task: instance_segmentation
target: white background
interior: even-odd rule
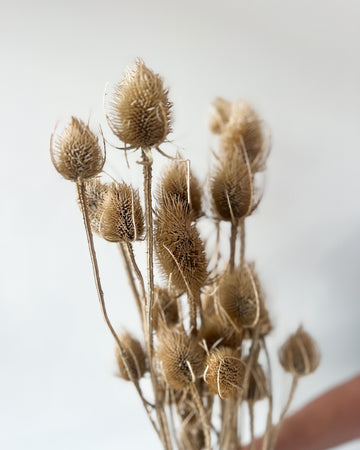
[[[276,329],[269,341],[274,359],[280,342],[301,322],[316,338],[322,350],[322,363],[317,373],[302,381],[294,401],[294,408],[359,371],[359,295],[360,213],[359,209],[360,29],[360,3],[356,1],[180,1],[30,1],[1,2],[0,29],[1,64],[0,77],[1,180],[0,387],[0,447],[7,450],[79,450],[160,448],[132,387],[114,376],[113,344],[100,315],[79,211],[74,201],[74,185],[60,178],[51,165],[48,152],[49,138],[56,122],[67,120],[71,114],[87,119],[90,113],[94,129],[103,118],[102,98],[106,82],[115,83],[136,56],[141,56],[149,66],[163,75],[169,88],[175,115],[172,152],[179,146],[192,161],[194,170],[204,181],[211,147],[217,145],[207,129],[208,106],[217,94],[232,100],[243,96],[254,104],[273,132],[273,147],[268,165],[263,202],[255,216],[248,221],[247,255],[255,260],[266,289]],[[114,322],[137,332],[137,316],[116,249],[108,243],[96,240],[105,292]],[[130,175],[120,152],[109,148],[107,170],[116,176],[124,176],[138,182],[141,169],[131,157],[132,170]],[[283,404],[289,381],[276,367],[276,404]],[[350,450],[360,448],[359,442],[342,447]],[[258,410],[262,418],[264,404]]]

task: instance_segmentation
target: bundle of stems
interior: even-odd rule
[[[106,106],[106,118],[110,129],[120,143],[117,149],[128,150],[139,151],[143,173],[143,198],[135,187],[120,180],[106,183],[101,176],[105,161],[105,152],[97,137],[83,121],[74,117],[64,130],[51,138],[50,148],[53,165],[63,177],[76,183],[78,201],[83,217],[98,297],[105,322],[116,343],[116,356],[120,377],[133,384],[156,433],[165,449],[240,449],[242,444],[239,424],[241,405],[246,402],[249,411],[252,449],[254,445],[254,403],[268,398],[268,415],[264,430],[264,449],[274,449],[279,430],[294,394],[299,378],[313,372],[319,364],[319,352],[313,340],[301,327],[284,343],[279,354],[282,367],[292,374],[293,381],[289,399],[277,423],[272,418],[273,401],[270,362],[265,339],[272,329],[263,289],[253,263],[246,259],[245,221],[259,205],[261,195],[257,185],[259,174],[264,171],[269,151],[269,141],[262,122],[252,107],[241,99],[232,103],[218,97],[213,103],[209,130],[219,136],[219,149],[215,154],[207,188],[207,203],[201,184],[192,173],[189,160],[166,155],[162,147],[172,129],[172,105],[161,77],[138,60],[114,89]],[[108,315],[94,243],[93,234],[118,245],[137,309],[143,333],[143,343],[128,332],[118,335]],[[216,243],[210,255],[199,231],[199,223],[202,219],[212,223],[216,231]],[[153,152],[157,152],[169,159],[154,190],[152,179]],[[133,242],[146,240],[146,274],[139,268],[133,248]],[[143,393],[142,382],[147,376],[151,382],[154,396],[148,400]],[[155,282],[154,271],[155,260],[162,275],[161,280]],[[260,362],[262,353],[267,362],[265,370]]]

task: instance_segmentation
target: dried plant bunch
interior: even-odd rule
[[[119,336],[126,359],[125,363],[120,353],[117,346],[115,350],[116,356],[119,372],[119,376],[125,380],[129,381],[130,379],[128,371],[129,369],[131,371],[131,375],[133,379],[138,380],[143,377],[147,369],[146,356],[142,346],[140,342],[129,333],[127,332]]]
[[[99,234],[100,232],[99,227],[102,214],[103,210],[103,203],[105,195],[108,190],[108,185],[101,182],[100,177],[95,177],[85,181],[85,193],[87,209],[89,217],[91,227],[93,232]],[[80,209],[81,207],[81,203],[79,197],[77,198]]]
[[[182,446],[181,448],[188,450],[195,449],[203,449],[205,445],[204,433],[202,428],[199,423],[196,427],[186,424],[182,429],[180,439]]]
[[[254,206],[254,197],[253,178],[248,165],[241,154],[235,153],[219,160],[210,183],[210,189],[212,204],[214,210],[219,219],[233,222],[241,219],[251,214]]]
[[[197,179],[188,168],[185,162],[172,162],[166,167],[161,179],[157,197],[159,206],[166,206],[170,198],[172,200],[181,202],[184,206],[185,211],[192,215],[193,220],[199,218],[202,213],[201,206],[202,190]]]
[[[144,217],[141,205],[138,191],[124,182],[118,183],[113,182],[108,188],[103,200],[102,207],[102,213],[100,223],[100,233],[103,238],[111,242],[122,242],[129,243],[141,239],[144,232]]]
[[[160,327],[160,322],[164,323],[169,327],[177,325],[179,321],[179,312],[178,307],[177,298],[173,295],[166,289],[161,288],[157,286],[155,288],[155,299],[153,309],[153,328],[157,331]]]
[[[73,181],[88,179],[97,175],[101,172],[105,162],[105,157],[102,151],[97,138],[94,133],[90,130],[89,125],[85,124],[82,120],[72,117],[69,125],[65,127],[62,133],[56,137],[53,143],[54,137],[51,137],[50,152],[53,164],[58,172],[66,179]]]
[[[232,110],[232,103],[218,96],[213,102],[211,106],[211,113],[210,117],[209,126],[210,130],[215,134],[221,134],[224,130],[225,127],[229,120]]]
[[[239,267],[232,272],[225,272],[219,283],[217,294],[217,301],[220,308],[229,322],[233,325],[235,329],[249,328],[253,328],[258,322],[260,311],[260,293],[257,288],[251,271],[247,265],[243,268]]]
[[[207,357],[206,362],[206,366],[204,374],[204,379],[210,391],[215,394],[218,394],[220,398],[236,398],[242,392],[246,365],[241,359],[241,354],[239,351],[226,347],[222,346],[211,351]]]
[[[313,373],[318,367],[320,360],[320,354],[317,345],[311,336],[300,326],[296,332],[289,337],[280,349],[279,354],[280,362],[285,371],[292,373],[295,376],[304,376]]]
[[[203,323],[199,331],[199,338],[201,342],[205,341],[206,346],[209,350],[218,346],[224,346],[229,347],[236,350],[241,348],[242,340],[242,333],[237,332],[232,326],[223,321],[219,315],[214,314],[210,316],[206,315],[206,319]]]
[[[201,347],[196,339],[190,337],[183,331],[175,329],[170,329],[162,328],[159,333],[159,339],[157,351],[157,356],[161,364],[162,369],[162,373],[170,387],[177,389],[183,389],[187,387],[203,374],[205,358],[205,352]]]
[[[161,205],[156,212],[155,229],[155,248],[157,257],[163,274],[167,277],[171,277],[171,281],[174,288],[183,291],[189,291],[196,297],[204,285],[208,275],[207,270],[207,263],[204,244],[195,225],[187,213],[182,201],[170,199]]]
[[[121,141],[131,148],[150,148],[159,145],[164,142],[168,134],[171,130],[171,111],[172,105],[168,97],[168,90],[164,87],[162,78],[146,67],[142,60],[139,59],[133,68],[127,72],[123,79],[115,88],[114,94],[109,104],[109,109],[107,118],[112,131]]]
[[[249,402],[256,402],[262,400],[268,396],[268,389],[266,376],[264,371],[261,365],[257,362],[253,364],[250,372],[249,383],[247,391],[244,396],[245,400]],[[244,362],[248,363],[248,358],[246,358]]]

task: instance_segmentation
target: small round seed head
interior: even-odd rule
[[[138,380],[143,376],[147,369],[146,358],[144,351],[139,341],[133,337],[130,333],[125,333],[120,336],[120,340],[124,353],[126,364],[123,359],[117,346],[115,350],[117,362],[119,370],[119,376],[125,380],[129,381],[130,379],[126,365],[127,363],[127,366],[131,373],[133,379]]]
[[[207,316],[201,327],[199,331],[199,340],[201,341],[205,340],[208,349],[210,349],[214,346],[218,346],[219,345],[237,349],[241,347],[242,335],[234,330],[231,326],[224,324],[220,317],[215,314],[211,316]]]
[[[250,373],[248,390],[245,396],[245,400],[249,402],[254,402],[262,400],[266,397],[268,392],[266,376],[263,370],[261,365],[259,363],[255,363],[252,368]]]
[[[119,139],[132,148],[149,148],[161,144],[166,138],[171,129],[171,111],[172,105],[168,98],[168,90],[164,88],[162,78],[146,67],[142,60],[137,60],[134,68],[129,70],[121,82],[116,86],[114,94],[109,106],[109,112],[108,116],[109,124],[113,132]]]
[[[177,324],[179,320],[179,314],[177,300],[174,296],[170,295],[169,290],[156,287],[155,290],[155,299],[152,312],[153,316],[153,328],[157,331],[160,326],[160,322],[165,323],[169,327],[173,326]]]
[[[107,192],[104,197],[103,204],[103,210],[100,223],[100,232],[103,238],[111,242],[132,242],[141,239],[144,231],[144,217],[140,202],[138,191],[133,189],[130,185],[123,183],[114,183],[109,186]]]
[[[217,97],[212,104],[209,125],[210,130],[215,134],[221,134],[223,131],[226,124],[227,124],[231,114],[232,107],[232,103],[222,98]]]
[[[162,177],[160,187],[158,191],[158,200],[160,205],[163,206],[168,203],[169,199],[183,203],[185,211],[191,214],[193,219],[197,219],[201,214],[201,204],[202,190],[196,176],[195,178],[191,171],[189,175],[187,172],[187,166],[182,162],[171,162],[165,170],[165,172]],[[190,191],[190,205],[189,202],[188,179],[189,177]]]
[[[253,180],[246,163],[241,156],[236,154],[221,161],[216,169],[210,183],[210,190],[213,208],[218,217],[222,220],[231,221],[244,218],[252,212],[253,204]]]
[[[158,358],[162,365],[162,371],[165,379],[170,386],[175,389],[182,389],[188,386],[203,374],[204,366],[205,353],[195,338],[191,338],[184,333],[175,329],[170,330],[163,328],[159,334],[159,338],[157,354]]]
[[[217,394],[222,398],[236,398],[242,389],[245,373],[245,363],[241,360],[239,352],[226,347],[220,347],[212,351],[211,351],[206,360],[206,367],[204,375],[204,379],[210,391],[211,392]]]
[[[262,124],[256,112],[249,104],[242,100],[238,100],[232,104],[230,116],[221,136],[221,147],[223,152],[227,154],[231,154],[238,151],[243,141],[250,163],[253,163],[258,156],[262,152],[264,139],[263,135]]]
[[[217,293],[217,297],[219,305],[222,309],[227,319],[236,329],[241,328],[253,327],[258,323],[260,302],[259,297],[259,293],[254,282],[251,271],[246,267],[243,269],[238,268],[231,273],[226,272],[220,281]]]
[[[108,185],[101,183],[99,176],[85,181],[85,193],[87,208],[88,213],[91,227],[94,233],[99,233],[99,226],[103,208],[102,209],[104,197],[108,190]],[[81,206],[80,201],[78,197],[78,201],[80,208]]]
[[[183,291],[190,290],[194,296],[199,293],[207,278],[207,263],[205,253],[205,246],[194,223],[184,209],[182,202],[173,199],[158,209],[155,224],[155,246],[157,257],[163,272],[167,278],[171,275],[171,280],[174,288]]]
[[[283,345],[280,349],[279,354],[280,362],[285,371],[291,372],[294,376],[302,376],[310,374],[316,370],[320,361],[320,354],[317,345],[311,336],[300,326],[295,334],[292,334]]]
[[[80,179],[87,179],[97,175],[101,172],[105,162],[105,158],[99,144],[98,139],[86,124],[79,119],[72,117],[71,122],[63,131],[61,135],[57,136],[54,143],[51,136],[50,151],[52,161],[57,171],[66,179],[73,181]]]

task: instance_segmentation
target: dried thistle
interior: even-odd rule
[[[205,315],[206,319],[203,323],[199,331],[199,340],[203,341],[204,340],[208,349],[210,349],[214,346],[218,346],[219,345],[229,347],[233,349],[239,349],[241,346],[242,338],[242,334],[238,333],[234,328],[227,325],[223,322],[219,316],[214,314],[215,315],[209,316]]]
[[[311,336],[300,326],[296,332],[289,337],[280,349],[279,354],[280,362],[285,371],[292,373],[295,376],[304,376],[310,374],[316,370],[320,361],[320,354],[317,345]]]
[[[174,389],[182,389],[188,386],[203,374],[204,367],[205,353],[195,338],[191,338],[182,331],[176,330],[170,330],[163,328],[159,335],[159,340],[157,352],[157,356],[162,365],[162,371],[167,383]]]
[[[177,301],[176,297],[171,295],[168,290],[156,287],[154,292],[155,298],[153,310],[152,312],[153,316],[153,328],[157,331],[160,326],[160,322],[165,323],[169,327],[173,326],[177,324],[179,320],[179,314]]]
[[[128,71],[124,78],[116,87],[113,97],[110,102],[109,107],[108,121],[113,133],[122,141],[131,148],[149,148],[162,144],[171,130],[171,109],[172,105],[168,98],[168,90],[164,88],[162,78],[146,67],[141,59],[137,60],[133,69]]]
[[[167,205],[169,201],[179,202],[183,204],[186,212],[191,213],[193,219],[197,219],[201,214],[201,204],[202,190],[198,181],[191,171],[188,172],[187,166],[182,162],[173,162],[169,164],[161,178],[161,183],[158,192],[158,204],[163,207]]]
[[[262,367],[259,363],[255,363],[252,367],[250,373],[248,389],[245,395],[244,399],[250,402],[255,402],[259,401],[263,399],[267,396],[268,392],[266,376]]]
[[[103,208],[102,209],[104,197],[108,190],[108,185],[101,182],[99,177],[95,177],[88,180],[87,179],[84,185],[85,187],[85,195],[87,207],[91,228],[94,233],[99,233],[99,226],[102,214]],[[78,197],[78,203],[81,208],[81,203]]]
[[[215,134],[221,134],[229,120],[231,113],[232,107],[232,103],[222,98],[218,97],[213,102],[211,106],[211,113],[210,117],[209,126],[210,130]]]
[[[51,138],[50,149],[51,159],[57,171],[66,179],[73,181],[88,179],[97,175],[101,172],[105,162],[105,158],[99,144],[98,139],[86,124],[79,119],[72,117],[71,122],[56,139],[53,144],[53,134]]]
[[[139,341],[133,337],[130,333],[125,333],[120,336],[120,340],[125,356],[128,369],[131,371],[131,375],[134,380],[139,380],[143,376],[146,371],[147,366],[146,363],[146,357],[143,349]],[[118,346],[115,350],[119,371],[119,374],[122,379],[129,381],[130,379],[129,374],[127,370],[123,359],[120,354]]]
[[[144,218],[140,202],[138,191],[134,189],[129,185],[123,182],[121,183],[114,183],[109,186],[103,201],[102,210],[103,208],[100,225],[100,233],[105,239],[111,242],[123,242],[127,243],[141,239],[144,231]]]
[[[212,351],[211,351],[206,360],[206,368],[204,374],[204,379],[210,391],[211,392],[217,394],[222,398],[236,398],[242,390],[245,373],[245,364],[241,359],[238,351],[225,347],[220,347]]]

